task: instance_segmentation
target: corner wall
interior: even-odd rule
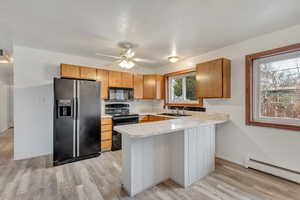
[[[230,99],[205,99],[204,104],[208,112],[217,112],[230,114],[231,121],[217,127],[216,148],[216,156],[240,164],[244,164],[245,159],[252,157],[268,162],[274,163],[282,167],[295,170],[300,172],[300,142],[300,132],[253,126],[245,126],[245,119],[245,55],[265,50],[267,50],[300,42],[300,25],[289,28],[268,34],[235,44],[185,60],[175,65],[169,65],[158,68],[156,73],[166,73],[195,66],[195,64],[222,57],[228,58],[232,60],[231,69],[231,77],[232,81],[231,85],[232,95]]]
[[[88,66],[101,66],[104,62],[97,59],[83,57],[37,49],[20,46],[14,46],[14,83],[15,87],[14,92],[14,123],[15,128],[14,147],[14,159],[23,159],[52,153],[53,141],[53,78],[59,76],[60,67],[60,63],[64,63]],[[139,67],[134,68],[134,71],[140,73],[154,73],[153,71],[147,68]],[[116,66],[107,68],[105,69],[116,70],[120,70],[120,68]]]

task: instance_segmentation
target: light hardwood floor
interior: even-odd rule
[[[131,199],[138,200],[173,200],[266,200],[300,200],[300,185],[252,170],[246,169],[232,163],[217,158],[216,171],[203,180],[197,182],[187,189],[182,188],[170,180],[153,187],[137,195],[133,198],[129,198],[125,192],[121,189],[121,172],[122,168],[120,151],[103,153],[100,157],[69,164],[57,167],[51,167],[51,156],[45,156],[31,159],[16,161],[11,160],[12,150],[12,129],[0,137],[0,154],[1,158],[0,167],[0,200],[59,200],[66,199],[75,200],[79,199],[90,200],[103,200],[118,199],[127,200]]]

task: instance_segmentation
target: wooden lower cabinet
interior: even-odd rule
[[[164,117],[160,116],[150,115],[149,117],[149,121],[159,121],[172,119],[173,118]]]
[[[106,141],[101,141],[101,151],[104,151],[111,150],[112,144],[112,140],[104,140]]]
[[[112,124],[105,124],[107,125],[102,125],[101,128],[101,132],[108,131],[112,131]]]
[[[145,115],[147,116],[143,116],[139,117],[139,123],[151,122],[158,121],[169,120],[174,118],[171,118],[167,117],[152,115]]]
[[[101,140],[112,140],[112,131],[102,131],[101,134]]]
[[[108,117],[104,117],[106,118],[101,118],[101,141],[100,143],[101,147],[101,151],[107,151],[111,150],[112,144],[112,119]]]
[[[139,123],[143,123],[149,121],[149,116],[147,115],[145,116],[143,116],[139,117]]]

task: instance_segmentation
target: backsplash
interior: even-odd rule
[[[130,104],[130,112],[133,113],[153,112],[157,111],[161,111],[163,108],[164,103],[163,100],[146,100],[142,99],[140,100],[136,100],[128,102],[107,102],[103,100],[101,102],[102,115],[105,111],[105,104],[120,103],[125,103]]]

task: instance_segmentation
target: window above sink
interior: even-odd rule
[[[166,105],[171,106],[169,105],[188,106],[202,106],[202,99],[199,99],[196,94],[197,89],[196,72],[195,68],[191,68],[191,69],[184,70],[171,73],[170,74],[166,74],[166,86],[167,90],[166,94]]]

